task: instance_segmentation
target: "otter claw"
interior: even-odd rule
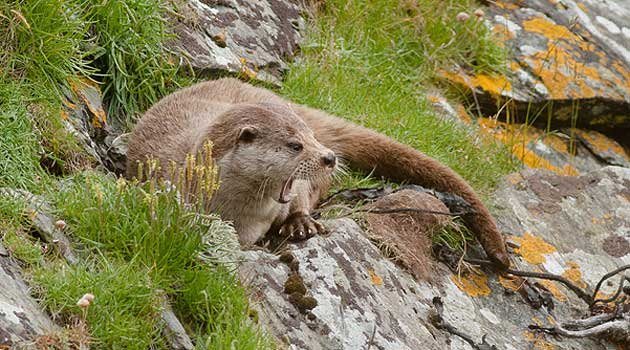
[[[289,216],[277,233],[282,236],[288,236],[295,241],[304,240],[309,238],[318,233],[324,234],[326,231],[322,225],[306,214],[295,214]]]

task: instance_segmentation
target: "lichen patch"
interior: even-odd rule
[[[383,284],[383,279],[372,269],[368,269],[368,273],[370,277],[370,279],[373,285],[380,286],[384,285]]]
[[[582,278],[582,274],[579,265],[575,262],[570,261],[566,263],[568,267],[563,273],[562,276],[566,278],[572,282],[576,285],[581,288],[587,288],[588,286]]]
[[[456,286],[462,291],[468,295],[472,297],[486,296],[490,295],[491,291],[488,285],[488,278],[486,274],[480,273],[481,274],[473,273],[469,273],[459,276],[452,274],[450,278]]]
[[[557,251],[555,247],[546,242],[542,239],[527,232],[521,237],[512,237],[520,246],[514,250],[528,263],[536,265],[544,263],[546,261],[545,254],[550,254]]]

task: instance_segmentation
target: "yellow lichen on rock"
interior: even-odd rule
[[[556,282],[548,280],[541,280],[539,283],[545,287],[557,300],[561,302],[565,302],[567,300],[567,296],[562,292],[561,292],[556,283]]]
[[[541,168],[549,170],[560,175],[579,175],[579,171],[570,164],[563,164],[555,165],[529,148],[529,144],[538,140],[543,140],[543,142],[558,152],[565,154],[569,160],[571,155],[565,142],[558,136],[549,134],[545,134],[540,130],[526,125],[514,124],[510,124],[489,118],[479,118],[478,121],[482,134],[489,135],[505,144],[509,146],[512,154],[527,166],[533,168]]]
[[[93,116],[92,122],[92,126],[96,128],[101,128],[105,126],[107,122],[107,118],[106,113],[100,101],[100,90],[96,84],[87,79],[82,79],[78,80],[70,80],[70,86],[72,90],[83,102]],[[99,99],[90,99],[86,93],[87,89],[91,89],[95,91],[95,93],[99,95]]]
[[[550,40],[557,40],[561,39],[566,40],[575,40],[579,38],[566,27],[561,25],[556,24],[543,17],[535,17],[533,18],[522,22],[524,30],[534,33],[540,34],[544,36]]]
[[[599,132],[587,130],[574,130],[575,134],[588,142],[590,146],[601,152],[612,152],[623,157],[626,160],[630,161],[630,158],[623,147],[609,138]]]
[[[368,273],[370,277],[372,284],[377,286],[381,286],[383,285],[383,281],[381,277],[372,269],[368,269]]]
[[[475,87],[478,87],[492,94],[499,95],[503,94],[505,92],[510,92],[512,88],[510,83],[505,76],[496,74],[489,75],[487,74],[478,74],[472,78],[472,82]]]
[[[572,282],[576,285],[581,288],[587,288],[588,286],[582,278],[582,274],[579,265],[576,263],[571,261],[567,263],[568,268],[561,275],[566,278]]]
[[[450,278],[456,286],[462,291],[471,297],[486,296],[490,295],[491,291],[488,285],[488,278],[486,274],[480,273],[469,273],[459,276],[452,274]]]
[[[498,279],[500,284],[506,289],[508,289],[515,292],[517,291],[521,288],[524,281],[522,278],[517,277],[513,276],[507,277],[500,275]]]
[[[518,254],[527,262],[531,264],[541,264],[546,261],[545,254],[549,254],[557,251],[555,247],[549,244],[542,239],[533,235],[526,231],[522,237],[512,236],[513,240],[517,242],[520,246],[514,250]]]
[[[533,347],[534,349],[545,350],[552,350],[556,348],[553,344],[550,343],[545,340],[543,335],[541,334],[536,334],[530,331],[525,331],[523,334],[524,338],[531,342],[533,342]]]

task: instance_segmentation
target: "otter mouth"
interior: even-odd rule
[[[279,195],[278,202],[284,204],[290,202],[295,196],[295,195],[291,193],[292,186],[294,181],[294,178],[292,174],[283,184]]]

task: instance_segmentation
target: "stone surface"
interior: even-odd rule
[[[287,68],[286,60],[292,57],[298,48],[304,23],[300,13],[301,9],[296,1],[282,0],[264,0],[258,1],[236,0],[183,0],[179,2],[177,12],[180,14],[173,19],[175,32],[178,38],[170,45],[178,52],[185,62],[190,63],[195,70],[203,75],[215,76],[227,73],[239,74],[247,78],[259,80],[279,85],[282,74]]]
[[[35,342],[38,337],[57,332],[60,330],[42,310],[34,299],[30,297],[29,287],[22,281],[20,268],[12,258],[6,255],[0,254],[0,279],[2,286],[0,289],[0,349],[31,349],[35,348]],[[0,242],[0,251],[6,251],[2,246]]]
[[[10,197],[26,204],[25,213],[31,226],[41,238],[42,241],[49,244],[60,252],[69,264],[74,264],[78,263],[78,259],[74,253],[71,246],[70,241],[67,236],[63,233],[63,229],[54,224],[58,221],[52,215],[53,210],[47,202],[42,198],[27,191],[0,187],[0,196]]]
[[[601,133],[593,130],[570,128],[564,128],[549,133],[539,127],[522,124],[501,122],[493,118],[480,117],[476,118],[470,115],[462,104],[453,104],[441,95],[431,93],[428,97],[435,109],[442,118],[469,131],[471,139],[478,144],[494,139],[507,146],[514,157],[522,162],[526,167],[546,169],[560,175],[577,175],[593,171],[609,165],[630,167],[630,155],[626,149],[616,141]]]
[[[509,51],[510,59],[507,76],[476,75],[462,69],[443,73],[449,80],[475,90],[479,107],[488,115],[496,113],[499,106],[506,100],[510,101],[509,109],[513,120],[535,120],[544,125],[547,121],[547,109],[552,111],[554,125],[567,126],[577,121],[577,125],[622,135],[630,129],[630,6],[627,1],[618,0],[608,1],[580,0],[546,1],[541,0],[507,1],[492,1],[486,17],[493,30],[504,42]],[[534,118],[540,111],[544,111],[538,118]]]
[[[435,279],[431,282],[414,279],[411,274],[384,257],[352,220],[342,219],[325,222],[332,232],[328,237],[319,237],[288,246],[296,262],[287,263],[284,252],[281,257],[262,251],[249,251],[244,253],[246,261],[240,268],[241,279],[249,288],[260,318],[270,332],[291,349],[473,349],[460,338],[435,328],[429,320],[434,308],[434,298],[439,296],[444,304],[442,315],[445,321],[480,344],[483,335],[488,343],[500,349],[610,349],[614,346],[602,340],[558,338],[530,331],[528,324],[549,325],[552,320],[562,321],[586,316],[587,305],[563,286],[555,282],[541,282],[529,278],[528,288],[487,271],[459,276],[453,274],[442,264],[436,264],[432,272]],[[600,170],[576,177],[563,177],[544,171],[527,170],[509,177],[496,194],[498,223],[515,248],[512,267],[536,272],[540,270],[563,275],[582,287],[591,290],[603,274],[630,261],[630,168],[607,167]],[[285,291],[287,279],[294,274],[296,270],[306,288],[305,296],[312,296],[317,302],[311,311],[300,310]],[[603,293],[610,293],[615,285],[604,287]]]
[[[108,119],[103,106],[102,95],[99,87],[90,81],[84,80],[71,83],[71,89],[65,92],[66,98],[62,113],[64,124],[67,130],[76,137],[82,147],[102,168],[121,175],[125,171],[127,138],[129,134],[123,134],[120,127]]]

